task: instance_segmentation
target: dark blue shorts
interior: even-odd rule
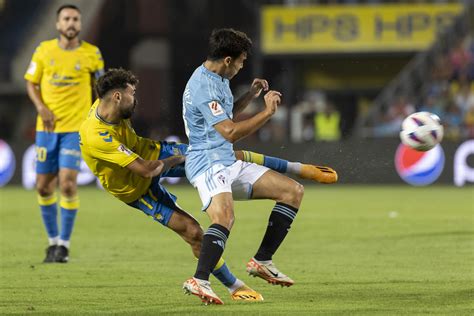
[[[80,171],[81,158],[79,142],[79,133],[77,132],[64,133],[42,132],[36,132],[36,171],[38,174],[57,173],[60,168],[66,168]]]
[[[153,217],[153,219],[159,222],[165,226],[167,226],[172,214],[174,213],[175,209],[178,209],[179,207],[176,203],[177,197],[170,193],[159,183],[160,177],[156,177],[152,179],[152,182],[147,192],[138,199],[131,203],[129,205],[144,212],[147,215]]]
[[[159,159],[163,159],[178,155],[185,155],[189,146],[186,144],[171,142],[161,141],[161,147]],[[186,177],[184,163],[173,168],[172,168],[160,176],[164,177]]]
[[[176,203],[177,197],[170,193],[159,183],[161,177],[154,177],[148,191],[137,200],[128,205],[140,210],[165,226],[167,226],[170,219],[174,211],[180,207]],[[186,153],[188,145],[161,141],[161,147],[159,159],[164,159],[176,155],[183,155]],[[162,174],[163,177],[185,177],[185,173],[184,164],[177,166]]]

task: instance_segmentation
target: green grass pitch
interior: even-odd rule
[[[474,187],[459,188],[440,186],[417,188],[405,186],[336,186],[307,186],[303,205],[286,240],[274,258],[279,268],[293,278],[297,284],[290,288],[280,288],[246,275],[245,264],[259,246],[272,205],[270,201],[236,202],[236,222],[229,239],[224,255],[231,270],[246,283],[263,294],[265,301],[260,303],[233,302],[222,285],[212,278],[214,289],[225,302],[225,306],[203,306],[197,298],[183,295],[181,287],[184,280],[193,274],[196,263],[187,245],[177,236],[138,211],[122,204],[107,193],[91,187],[80,189],[81,204],[71,245],[71,261],[67,264],[41,264],[47,241],[36,202],[35,192],[14,187],[0,188],[0,314],[85,315],[89,314],[152,315],[174,314],[179,315],[314,315],[319,314],[376,315],[425,314],[474,315]],[[199,211],[200,202],[196,191],[189,186],[169,187],[179,198],[180,205],[192,213],[206,227],[210,224],[207,216]]]

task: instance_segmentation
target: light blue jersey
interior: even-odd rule
[[[227,141],[220,133],[215,130],[214,125],[225,120],[233,118],[233,96],[229,84],[229,80],[224,78],[210,71],[201,64],[193,73],[186,86],[183,96],[183,118],[186,131],[189,141],[189,145],[186,157],[186,176],[192,184],[195,178],[216,164],[222,164],[225,166],[231,166],[236,160],[233,149],[233,144]]]

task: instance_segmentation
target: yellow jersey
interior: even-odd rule
[[[48,108],[52,111],[56,118],[55,127],[54,132],[60,133],[65,132],[77,132],[82,122],[85,118],[92,102],[92,89],[91,74],[95,74],[97,78],[103,73],[104,63],[101,53],[97,47],[86,42],[82,41],[80,46],[73,50],[65,50],[60,47],[57,39],[42,42],[36,49],[24,78],[32,83],[40,85],[40,90],[43,101]],[[37,118],[36,131],[44,131],[43,123],[39,115]]]
[[[97,113],[97,108],[99,101],[98,99],[92,106],[86,119],[82,124],[79,131],[80,139],[80,145],[83,158],[91,170],[98,178],[105,189],[120,200],[126,203],[130,203],[136,200],[146,193],[151,183],[151,179],[144,178],[125,167],[139,157],[146,160],[154,160],[158,159],[160,152],[161,144],[150,139],[139,137],[132,127],[129,119],[122,120],[117,124],[108,123],[101,119]]]

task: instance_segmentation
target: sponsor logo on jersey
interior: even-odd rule
[[[403,180],[408,183],[415,186],[423,186],[428,185],[436,181],[439,177],[443,170],[445,161],[444,151],[439,144],[429,151],[423,152],[417,151],[405,145],[400,144],[395,155],[395,166],[398,173]]]
[[[208,104],[211,111],[214,116],[217,116],[223,114],[224,112],[221,106],[218,102],[214,101]]]
[[[117,148],[120,152],[124,153],[129,156],[132,154],[132,151],[122,144]]]

